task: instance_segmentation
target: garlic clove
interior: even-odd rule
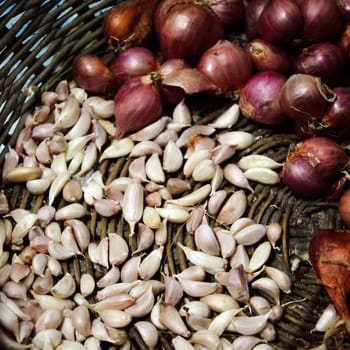
[[[232,309],[239,309],[240,307],[238,303],[231,295],[222,293],[213,293],[206,296],[200,298],[200,301],[203,302],[208,305],[209,308],[214,311],[218,313],[221,313],[227,310]]]
[[[265,242],[259,244],[254,251],[250,259],[247,272],[250,273],[254,272],[258,270],[262,267],[263,267],[269,258],[271,253],[272,247],[269,241],[265,241]]]
[[[95,280],[93,276],[89,273],[83,273],[80,278],[79,285],[81,294],[85,297],[90,295],[94,292],[95,288]]]
[[[213,293],[217,290],[218,286],[219,285],[215,282],[196,281],[183,279],[179,279],[179,282],[184,292],[188,295],[192,297],[202,297]]]
[[[120,278],[120,274],[121,274],[120,270],[118,266],[113,266],[112,268],[108,270],[108,272],[103,275],[97,282],[96,284],[98,288],[104,288],[108,286],[112,285],[118,282]]]
[[[110,159],[122,157],[127,156],[131,151],[134,145],[134,143],[131,139],[131,138],[126,137],[128,138],[123,138],[119,140],[113,140],[111,144],[106,148],[105,148],[100,157],[99,160],[100,164],[103,160],[107,159]]]
[[[59,280],[58,280],[51,290],[51,292],[54,297],[61,298],[68,298],[73,295],[76,289],[76,284],[74,279],[72,275],[68,273],[67,273]]]
[[[240,115],[240,111],[238,103],[234,103],[217,117],[216,117],[212,123],[209,123],[209,125],[217,129],[223,129],[230,128],[234,125],[236,124],[239,119]]]
[[[243,215],[246,210],[248,204],[247,202],[247,198],[243,190],[235,191],[226,199],[217,216],[217,220],[220,224],[227,225],[231,225],[238,219]]]
[[[144,258],[140,264],[138,271],[140,278],[144,280],[148,280],[152,278],[158,271],[160,267],[161,261],[163,256],[164,246],[160,246],[160,247],[156,249],[151,252]]]
[[[110,233],[108,234],[109,252],[109,263],[114,266],[115,265],[119,265],[125,262],[129,254],[129,247],[127,243],[123,237],[115,233]]]
[[[99,315],[104,323],[109,326],[115,328],[122,328],[128,326],[131,322],[132,320],[132,316],[124,311],[116,309],[103,309],[98,312]]]
[[[155,348],[158,342],[159,337],[158,332],[156,328],[151,322],[147,321],[137,321],[134,325],[141,337],[144,342],[148,348],[153,349]]]
[[[193,206],[197,204],[207,198],[211,190],[211,186],[210,184],[206,184],[197,189],[192,192],[177,199],[171,199],[167,201],[168,203],[175,204],[182,206]]]
[[[151,140],[155,138],[164,130],[170,119],[169,117],[165,116],[163,116],[156,121],[152,123],[138,131],[130,135],[130,138],[134,141],[144,141]]]

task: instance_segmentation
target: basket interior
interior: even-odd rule
[[[31,112],[40,101],[40,92],[54,88],[55,84],[61,79],[69,78],[70,70],[74,58],[84,52],[98,52],[107,59],[111,53],[106,49],[107,44],[102,35],[101,22],[103,15],[117,2],[108,0],[100,1],[87,0],[82,2],[77,0],[59,1],[41,1],[33,0],[24,2],[8,1],[0,1],[0,26],[1,30],[0,47],[0,67],[2,73],[0,79],[0,129],[0,164],[2,164],[9,145],[14,145],[17,136],[23,125],[26,114]],[[254,192],[248,196],[249,204],[246,215],[263,224],[281,222],[283,229],[283,236],[279,244],[280,249],[275,251],[272,264],[290,273],[293,278],[293,289],[291,294],[283,294],[282,303],[297,301],[286,306],[282,320],[276,324],[277,340],[271,343],[276,349],[308,349],[321,343],[323,334],[310,332],[324,308],[328,305],[329,301],[324,290],[317,280],[307,258],[307,245],[315,230],[319,228],[345,228],[337,212],[337,203],[329,200],[308,200],[297,198],[281,184],[273,186],[254,184]],[[239,155],[254,153],[267,155],[282,163],[288,152],[290,144],[295,142],[299,139],[291,132],[282,128],[269,129],[242,119],[235,128],[248,131],[261,138],[245,151],[241,151]],[[181,225],[171,224],[168,230],[168,239],[163,263],[172,275],[189,265],[175,242],[183,242],[193,247],[193,237],[185,232]],[[116,232],[126,237],[131,250],[135,250],[136,244],[135,238],[129,237],[127,225],[120,215],[110,218],[105,218],[99,215],[92,209],[88,224],[94,240],[98,240],[105,237],[109,232]],[[11,208],[23,208],[35,211],[46,201],[45,195],[33,196],[20,185],[9,187],[2,185],[8,196]],[[201,116],[198,123],[206,123],[215,118],[226,105],[228,101],[200,97],[189,98],[189,105],[194,114]],[[81,273],[89,272],[98,278],[107,271],[91,263],[87,255],[63,263],[65,270],[71,272],[79,283]],[[116,160],[105,160],[98,166],[107,184],[118,176],[125,176],[130,159],[125,158]],[[336,335],[328,339],[329,348],[345,349],[350,347],[346,335]],[[147,348],[135,329],[131,326],[128,330],[133,349],[143,349]],[[171,342],[173,334],[161,331],[159,348],[172,349]],[[58,208],[64,205],[63,199],[59,198],[55,202]]]

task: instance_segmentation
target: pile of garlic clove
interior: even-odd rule
[[[1,191],[0,246],[0,326],[12,336],[3,336],[5,344],[23,349],[31,342],[35,349],[101,349],[106,342],[127,350],[131,343],[127,330],[132,326],[150,349],[156,349],[161,332],[172,332],[172,346],[176,349],[274,349],[269,343],[276,339],[275,323],[283,316],[281,293],[290,293],[292,286],[289,274],[271,265],[283,229],[277,221],[265,226],[244,215],[249,208],[248,193],[254,193],[254,182],[272,186],[280,182],[278,169],[283,165],[266,156],[253,154],[236,159],[235,152],[248,148],[259,138],[245,131],[231,129],[239,121],[240,111],[237,104],[233,104],[207,125],[194,124],[194,117],[184,100],[176,105],[171,116],[165,116],[141,130],[121,139],[114,139],[113,102],[99,97],[90,97],[81,89],[63,80],[56,89],[42,93],[42,104],[26,117],[24,128],[19,132],[15,146],[6,153],[2,170],[3,182],[8,186],[21,183],[33,196],[42,196],[42,206],[34,210],[9,207],[5,193]],[[125,220],[128,240],[116,232],[109,231],[102,237],[90,230],[89,223],[92,211],[102,218]],[[105,272],[98,278],[88,271],[74,277],[66,268],[71,259],[88,259],[96,269]],[[102,164],[127,160],[128,174],[114,178],[101,171]],[[186,261],[187,267],[179,273],[170,273],[166,261],[168,246],[176,250],[179,259]],[[177,225],[187,233],[182,243],[172,236],[171,225]],[[130,239],[136,244],[133,251],[129,245]]]

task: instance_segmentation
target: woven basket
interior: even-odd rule
[[[24,122],[24,116],[40,103],[40,92],[53,87],[60,79],[69,77],[69,72],[74,58],[84,52],[106,52],[107,43],[103,38],[101,24],[104,15],[117,1],[75,0],[50,0],[12,1],[0,1],[0,64],[1,70],[0,85],[0,167],[9,145],[13,145]],[[300,301],[286,306],[282,320],[276,324],[277,340],[271,343],[275,349],[309,349],[322,343],[323,333],[310,332],[324,308],[328,305],[329,301],[323,288],[317,281],[310,265],[307,260],[307,245],[314,231],[319,228],[344,228],[337,212],[337,203],[323,200],[305,200],[295,197],[284,185],[269,186],[254,184],[255,193],[249,195],[249,204],[246,215],[261,223],[281,222],[283,229],[283,236],[280,242],[280,251],[275,251],[273,264],[290,273],[293,278],[293,289],[291,294],[283,294],[282,303],[290,301]],[[236,127],[262,137],[247,150],[241,152],[241,155],[252,153],[265,154],[278,161],[284,161],[291,143],[299,140],[291,131],[277,128],[272,130],[249,122],[242,118]],[[168,266],[170,273],[175,273],[187,266],[187,262],[176,246],[175,241],[191,242],[192,238],[173,223],[169,228],[169,237],[163,264]],[[106,236],[107,232],[117,232],[124,235],[128,241],[131,249],[135,249],[135,241],[127,236],[127,226],[120,216],[110,219],[102,218],[93,209],[88,223],[94,239],[98,240]],[[20,185],[5,188],[9,200],[11,209],[18,208],[37,210],[45,200],[45,196],[34,197]],[[194,114],[204,117],[197,122],[205,123],[217,116],[228,101],[196,97],[188,100]],[[91,264],[86,255],[86,259],[76,258],[63,264],[65,269],[71,271],[78,282],[82,272],[88,271],[97,277],[106,272]],[[126,175],[128,164],[128,158],[116,161],[104,160],[99,167],[107,182],[116,177]],[[345,332],[339,332],[327,340],[328,349],[350,349],[350,343]],[[147,348],[134,328],[130,325],[128,332],[133,349],[143,349]],[[159,349],[172,349],[171,339],[174,335],[168,332],[160,332]],[[23,87],[34,87],[31,94],[24,94]],[[106,348],[116,349],[107,343]],[[58,205],[63,205],[62,200]]]

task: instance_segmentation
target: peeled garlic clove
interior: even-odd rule
[[[55,329],[45,329],[47,330],[43,330],[38,333],[33,337],[32,342],[34,346],[40,349],[52,349],[58,346],[61,342],[62,337],[62,333],[59,331]]]
[[[183,320],[174,306],[166,304],[162,302],[159,304],[160,312],[160,322],[169,330],[178,335],[180,335],[186,338],[188,338],[191,334],[191,333],[187,328]]]
[[[235,164],[234,163],[230,163],[225,166],[223,170],[224,172],[224,178],[232,184],[241,188],[247,189],[252,192],[255,192],[249,183],[249,182],[243,171]]]
[[[209,308],[214,311],[218,313],[221,313],[227,310],[232,309],[237,309],[237,311],[240,307],[237,301],[228,294],[220,293],[213,293],[206,296],[200,298],[200,301],[203,302],[208,305]]]
[[[164,276],[164,302],[171,305],[175,306],[181,299],[183,295],[183,289],[181,285],[178,280],[173,277],[168,276]]]
[[[71,251],[72,250],[66,248],[61,244],[57,242],[53,241],[49,241],[48,246],[48,252],[51,257],[58,260],[67,260],[75,256],[75,253]]]
[[[52,295],[59,298],[68,298],[73,295],[76,289],[76,284],[74,279],[72,275],[68,273],[66,273],[53,287],[51,290]]]
[[[242,216],[246,210],[248,204],[247,202],[247,198],[243,190],[239,190],[232,193],[226,200],[224,204],[219,211],[217,218],[218,222],[224,225],[230,225]]]
[[[113,140],[111,144],[103,151],[99,159],[100,164],[103,160],[107,159],[110,159],[122,157],[127,156],[131,151],[134,145],[134,143],[131,139],[131,138],[126,137],[128,138],[123,138],[119,140]]]
[[[267,323],[271,311],[263,315],[253,316],[239,316],[235,317],[231,323],[231,326],[234,331],[239,333],[243,335],[253,335],[257,334],[262,331],[265,327]]]
[[[9,171],[4,177],[4,182],[16,183],[20,183],[40,178],[42,174],[42,169],[37,167],[28,167],[20,166],[22,167],[17,167],[12,170]]]
[[[156,153],[160,155],[163,153],[162,149],[159,145],[159,144],[154,141],[146,140],[148,141],[144,141],[136,143],[131,151],[129,155],[131,157],[140,157],[144,156],[151,155],[154,153]]]
[[[171,173],[178,171],[181,167],[183,163],[183,155],[180,149],[175,143],[174,141],[169,141],[169,142],[165,147],[163,155],[163,167],[166,172]]]
[[[61,323],[63,319],[63,315],[62,310],[56,310],[52,309],[54,310],[45,310],[39,317],[36,321],[35,324],[35,332],[37,333],[45,329],[57,329],[58,327]]]
[[[275,282],[281,290],[285,293],[291,293],[291,288],[292,284],[291,277],[286,273],[285,272],[274,267],[269,266],[265,266],[264,272],[265,271],[268,277],[275,281]]]
[[[94,134],[91,133],[86,135],[75,138],[71,140],[67,143],[67,149],[65,155],[66,162],[72,160],[77,153],[84,149],[85,146],[93,139],[94,135]]]
[[[143,211],[144,207],[144,188],[138,181],[134,180],[128,184],[124,194],[122,210],[123,217],[128,223],[130,227],[130,236],[134,235],[134,231],[136,223],[142,218]]]
[[[30,213],[26,215],[14,226],[11,236],[11,239],[13,243],[19,242],[26,236],[33,226],[37,221],[39,215]]]
[[[208,223],[203,223],[195,230],[194,235],[195,244],[197,248],[205,253],[216,256],[220,255],[220,247],[215,234],[213,230]]]
[[[219,271],[225,270],[227,262],[226,259],[219,257],[210,255],[200,251],[196,251],[188,247],[183,245],[178,241],[178,245],[182,250],[185,253],[186,257],[192,264],[201,266],[206,271],[209,273],[214,274]]]
[[[266,233],[266,226],[262,224],[252,224],[245,227],[235,234],[234,233],[234,237],[237,243],[240,244],[247,246],[252,245],[256,243],[264,237]]]
[[[83,204],[77,203],[71,203],[57,210],[55,214],[55,220],[57,221],[75,219],[81,218],[89,214],[89,212],[85,207]]]
[[[134,324],[134,325],[141,337],[144,342],[150,349],[154,349],[156,347],[159,338],[157,329],[155,327],[151,322],[147,321],[139,321]]]
[[[194,346],[192,346],[192,345],[189,341],[178,335],[179,336],[175,336],[177,337],[172,338],[172,345],[174,346],[175,350],[195,350]]]
[[[154,241],[154,234],[153,230],[143,223],[138,223],[137,236],[137,249],[131,254],[136,254],[145,250],[146,250],[151,247]]]
[[[199,182],[203,182],[210,181],[214,176],[216,172],[216,165],[215,165],[213,160],[211,159],[203,159],[197,164],[195,166],[192,172],[192,177],[195,181]]]
[[[270,256],[272,248],[270,242],[266,241],[257,246],[252,255],[249,262],[248,271],[246,272],[253,272],[258,270],[259,269],[266,263]]]
[[[184,164],[183,168],[183,172],[186,177],[192,176],[192,174],[194,169],[201,161],[210,159],[211,155],[209,150],[201,150],[191,154]]]
[[[81,294],[85,297],[91,295],[93,292],[95,288],[95,280],[93,276],[89,273],[85,273],[81,275],[79,284],[80,286],[80,290]]]
[[[160,227],[161,223],[161,218],[156,208],[148,206],[145,206],[143,212],[142,219],[143,223],[151,229],[156,229],[156,230]]]
[[[231,256],[234,252],[236,247],[236,242],[234,238],[230,232],[226,230],[222,229],[216,229],[218,230],[214,230],[220,249],[220,254],[223,258],[227,258]]]
[[[98,312],[98,313],[102,320],[105,324],[111,327],[117,328],[121,328],[125,327],[130,324],[132,320],[132,316],[124,311],[116,309],[103,309]]]
[[[146,156],[141,156],[136,158],[131,161],[128,168],[128,172],[130,177],[141,182],[145,182],[147,180],[146,169],[145,171]]]
[[[137,280],[138,278],[138,271],[141,260],[141,256],[134,256],[129,259],[125,262],[121,268],[120,273],[120,277],[122,282],[132,282]]]
[[[266,277],[262,277],[256,280],[255,280],[251,283],[251,287],[254,289],[261,291],[271,297],[275,303],[275,304],[279,305],[280,303],[280,290],[276,282],[270,278]]]
[[[190,341],[191,343],[198,344],[204,346],[209,349],[213,350],[215,349],[219,349],[221,345],[219,336],[210,330],[202,329],[203,330],[198,330],[191,335]]]
[[[186,145],[193,136],[198,135],[204,135],[208,136],[214,133],[216,129],[208,125],[194,125],[184,130],[179,137],[176,142],[176,145],[181,148],[182,147],[186,146]]]
[[[224,131],[220,133],[219,133],[217,137],[218,142],[221,144],[227,144],[235,146],[237,150],[242,150],[247,148],[251,146],[257,139],[258,138],[248,132],[242,131]]]
[[[266,234],[267,238],[270,242],[271,243],[273,248],[276,248],[276,243],[278,242],[282,235],[282,228],[280,224],[276,222],[277,223],[272,223],[268,225],[267,224]]]
[[[125,309],[124,311],[129,314],[133,317],[138,318],[143,317],[149,314],[153,307],[155,302],[154,294],[152,288],[152,286],[148,286],[146,290],[142,295],[137,298],[133,304]]]
[[[222,129],[231,128],[239,119],[240,115],[239,104],[235,103],[232,105],[218,116],[218,117],[215,118],[213,122],[208,124],[209,125],[217,129]]]
[[[142,261],[139,267],[139,274],[140,278],[144,280],[148,280],[150,279],[156,274],[160,267],[161,261],[163,256],[164,246],[160,246],[160,247],[154,250],[147,255]]]
[[[119,265],[125,262],[128,256],[129,252],[129,248],[127,243],[124,238],[119,235],[115,233],[110,233],[108,234],[109,246],[109,261],[111,265]]]
[[[64,186],[70,178],[70,175],[67,171],[66,173],[60,174],[54,178],[51,184],[49,192],[49,196],[48,205],[51,207],[55,199],[61,192]]]
[[[112,285],[118,282],[120,278],[120,273],[121,275],[120,268],[119,270],[118,266],[114,266],[110,269],[109,269],[107,273],[106,273],[98,280],[96,284],[98,288],[104,288],[108,286]]]
[[[232,350],[240,350],[242,349],[251,350],[258,344],[264,341],[264,340],[255,336],[251,335],[241,335],[233,340],[232,345]]]
[[[246,170],[245,169],[244,174],[247,178],[248,179],[262,184],[269,185],[274,185],[279,183],[280,181],[280,175],[275,171],[271,169],[267,168],[250,168]]]
[[[283,164],[277,162],[271,158],[267,156],[259,154],[252,154],[250,155],[244,156],[239,160],[237,164],[242,170],[246,170],[252,168],[266,168],[273,169],[281,167]]]
[[[181,279],[180,277],[179,282],[184,292],[188,295],[194,297],[202,297],[213,293],[217,290],[218,286],[219,285],[215,282],[210,282],[200,281]]]
[[[182,206],[192,206],[197,204],[207,198],[211,190],[211,186],[210,184],[206,184],[197,189],[192,192],[177,199],[171,199],[167,201],[168,203],[175,204]]]
[[[164,183],[166,178],[165,179],[165,175],[161,161],[158,154],[157,153],[153,153],[147,160],[146,162],[145,169],[148,179],[157,183]]]
[[[321,315],[318,319],[315,326],[312,330],[312,331],[321,332],[325,332],[329,329],[335,325],[339,318],[339,317],[335,308],[333,304],[329,304],[323,311]]]
[[[135,133],[131,134],[130,137],[133,141],[144,141],[151,140],[155,138],[163,131],[170,119],[168,116],[163,116],[156,121],[143,128]]]
[[[170,208],[155,208],[158,213],[162,218],[166,218],[168,222],[177,223],[184,223],[188,219],[189,215],[188,211],[179,207],[174,207]]]

